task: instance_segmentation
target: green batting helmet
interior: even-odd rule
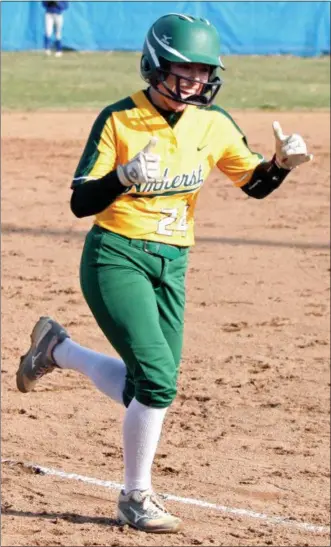
[[[142,78],[160,93],[182,103],[198,105],[209,105],[214,99],[222,84],[221,79],[216,75],[219,68],[224,69],[220,56],[220,40],[217,30],[208,20],[182,14],[171,13],[158,19],[149,30],[144,43],[140,69]],[[171,71],[171,63],[201,63],[211,66],[209,79],[202,89],[200,95],[194,95],[182,100],[180,90],[180,79],[190,80],[176,74],[176,93],[167,86],[166,80]],[[162,82],[168,93],[163,93],[157,86]]]

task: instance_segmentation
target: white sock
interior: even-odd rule
[[[151,470],[155,454],[161,433],[163,422],[167,408],[154,408],[148,407],[140,403],[134,398],[127,409],[124,420],[123,428],[124,458],[125,475],[124,480],[125,492],[126,494],[132,490],[145,490],[151,488]]]
[[[80,372],[89,377],[94,383],[97,388],[112,399],[123,404],[123,392],[125,384],[126,370],[125,363],[121,360],[96,352],[81,346],[67,337],[64,341],[56,346],[53,352],[53,356],[56,362],[61,368],[68,369],[72,369]]]

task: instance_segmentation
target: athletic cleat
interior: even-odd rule
[[[154,493],[150,490],[143,491],[135,490],[130,491],[126,496],[123,491],[119,494],[118,511],[117,517],[120,524],[127,524],[141,531],[159,533],[174,533],[178,532],[181,526],[182,522],[179,518],[175,517],[168,513]]]
[[[31,346],[27,353],[21,357],[19,367],[16,374],[16,382],[18,390],[24,393],[31,391],[34,387],[37,381],[44,375],[51,372],[55,368],[60,368],[55,362],[53,356],[53,351],[56,345],[63,341],[65,338],[69,338],[69,335],[63,327],[49,317],[41,317],[33,329],[31,335]]]

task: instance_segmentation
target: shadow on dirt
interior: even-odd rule
[[[222,237],[196,236],[196,243],[214,244],[251,246],[278,247],[300,249],[330,249],[330,243],[325,243],[302,241],[283,241],[260,239]],[[63,238],[82,239],[86,236],[87,231],[66,229],[49,229],[34,227],[25,227],[15,226],[5,222],[1,227],[2,234],[22,234],[34,236],[47,236]]]
[[[55,522],[55,525],[58,520],[61,520],[75,524],[93,524],[123,528],[123,526],[116,519],[104,517],[94,517],[72,513],[50,512],[43,511],[39,512],[27,511],[21,511],[8,508],[2,508],[2,514],[11,516],[20,517],[40,518],[45,519],[49,519]]]

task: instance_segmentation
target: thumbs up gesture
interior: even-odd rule
[[[154,153],[153,150],[157,143],[157,137],[153,136],[145,147],[133,158],[127,163],[123,165],[118,165],[117,170],[117,174],[121,183],[125,186],[129,187],[135,184],[145,183],[160,180],[160,156]]]
[[[284,135],[281,127],[278,121],[273,121],[273,130],[276,143],[276,163],[278,167],[290,170],[300,165],[301,164],[313,160],[313,154],[307,154],[307,148],[306,144],[301,136],[297,134],[292,134],[288,136]]]

